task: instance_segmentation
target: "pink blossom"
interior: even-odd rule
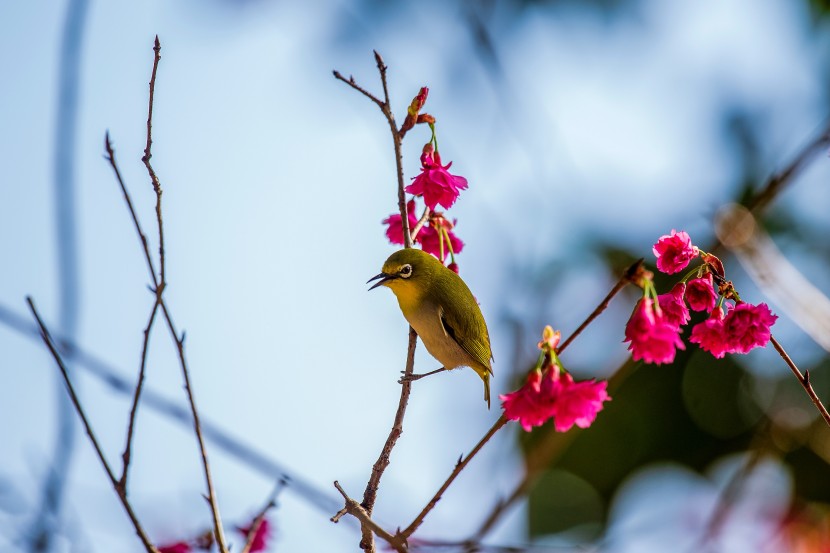
[[[543,395],[541,390],[542,374],[540,370],[536,369],[529,374],[526,383],[516,391],[498,396],[502,403],[505,417],[511,420],[519,421],[525,431],[529,431],[535,426],[540,426],[552,416],[549,399]]]
[[[267,518],[263,518],[251,542],[250,553],[257,553],[265,550],[271,534],[271,529],[270,524]],[[247,541],[247,539],[254,523],[253,521],[248,526],[242,527],[237,527],[238,530]]]
[[[713,278],[711,273],[707,273],[704,277],[691,280],[687,284],[685,296],[690,308],[695,311],[703,311],[710,312],[715,306],[717,301],[718,295],[714,290],[713,283]]]
[[[421,244],[422,250],[441,259],[441,238],[440,233],[442,229],[448,234],[444,236],[443,251],[444,259],[449,254],[451,245],[453,254],[461,253],[465,243],[453,233],[454,224],[441,217],[437,223],[434,221],[429,225],[422,228],[415,240]],[[448,236],[450,244],[447,243]],[[436,230],[436,225],[439,225]]]
[[[754,305],[746,303],[740,303],[726,315],[723,324],[726,336],[733,352],[745,354],[757,347],[763,347],[769,342],[771,334],[770,327],[774,324],[778,317],[772,313],[765,303]]]
[[[682,282],[675,285],[669,293],[658,295],[658,302],[662,312],[664,320],[676,328],[685,325],[690,319],[690,315],[683,299],[686,289],[686,285]]]
[[[729,343],[724,327],[724,315],[722,309],[718,307],[712,310],[709,318],[693,327],[690,338],[690,342],[699,344],[700,348],[711,353],[716,358],[723,358],[726,353],[732,353],[732,347]]]
[[[386,232],[386,236],[392,244],[404,245],[404,235],[402,223],[402,219],[400,213],[394,213],[382,221],[382,224],[388,225]],[[415,209],[415,200],[410,200],[407,204],[407,216],[409,223],[410,233],[416,225],[418,220],[414,213]]]
[[[564,432],[570,429],[574,424],[581,428],[587,428],[593,423],[597,414],[603,407],[603,402],[611,399],[606,390],[607,382],[603,381],[597,382],[593,380],[578,382],[574,382],[569,374],[565,373],[560,376],[558,393],[552,406],[555,430],[559,432]]]
[[[425,203],[429,208],[434,210],[439,204],[448,209],[453,205],[461,191],[468,188],[467,180],[463,177],[450,174],[447,170],[451,167],[452,163],[442,166],[439,154],[433,148],[431,144],[426,144],[421,158],[422,173],[413,178],[413,183],[406,187],[406,192],[416,195],[423,195]]]
[[[160,546],[157,547],[159,553],[190,553],[192,549],[189,543],[182,541],[178,542]]]
[[[448,268],[457,274],[459,274],[459,268],[457,264],[453,262],[448,265]]]
[[[670,235],[664,235],[660,237],[653,247],[653,252],[657,259],[656,263],[659,270],[667,274],[673,274],[681,271],[686,268],[691,260],[698,255],[699,251],[691,242],[689,235],[685,231],[678,232],[673,229]]]
[[[679,328],[667,321],[664,315],[657,315],[654,310],[652,298],[643,298],[637,304],[626,326],[624,342],[630,342],[628,349],[632,352],[633,360],[643,360],[647,363],[663,364],[673,362],[676,354],[676,349],[685,350],[685,345],[679,336]]]

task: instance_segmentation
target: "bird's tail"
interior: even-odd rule
[[[484,398],[488,406],[488,411],[490,408],[490,373],[485,373],[481,376],[484,383]]]

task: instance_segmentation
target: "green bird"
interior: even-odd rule
[[[383,265],[381,273],[370,279],[367,283],[378,280],[369,290],[382,285],[388,287],[396,296],[403,315],[420,337],[428,352],[443,366],[439,369],[420,375],[413,375],[408,379],[413,380],[442,371],[465,366],[471,367],[481,378],[484,384],[484,398],[490,408],[490,393],[489,378],[493,374],[491,363],[493,359],[487,325],[475,298],[463,280],[454,272],[446,267],[433,256],[421,250],[409,248],[397,251],[390,256]]]

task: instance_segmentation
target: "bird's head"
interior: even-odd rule
[[[417,296],[425,290],[437,271],[443,269],[442,264],[433,256],[418,249],[410,248],[400,250],[392,254],[385,262],[382,268],[382,272],[370,279],[367,283],[377,281],[370,290],[382,285],[388,287],[398,296]]]

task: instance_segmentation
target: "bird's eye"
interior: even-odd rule
[[[411,265],[407,264],[400,269],[399,273],[402,278],[408,278],[410,277],[412,273],[412,269]]]

